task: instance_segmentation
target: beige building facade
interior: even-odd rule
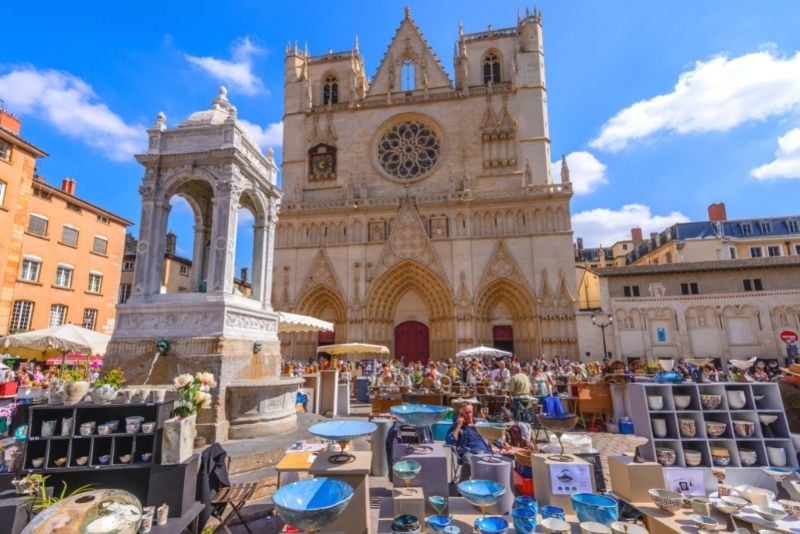
[[[513,27],[476,33],[459,32],[454,58],[455,81],[451,80],[407,10],[373,78],[369,81],[357,41],[352,50],[314,56],[291,47],[286,50],[282,201],[276,237],[273,298],[275,308],[319,317],[336,324],[332,342],[361,341],[388,345],[395,356],[417,361],[452,357],[457,350],[481,344],[507,348],[524,358],[560,355],[577,356],[574,266],[569,202],[573,192],[566,169],[558,183],[551,176],[541,15],[537,12],[519,18]],[[313,356],[320,339],[312,334],[293,334],[281,339],[283,356],[302,358]]]
[[[786,330],[797,332],[800,327],[800,256],[778,257],[617,267],[597,269],[603,310],[613,315],[613,327],[606,332],[609,349],[616,358],[718,358],[723,361],[753,357],[785,358],[788,349],[779,337]],[[601,355],[602,349],[595,346],[581,346],[582,350]]]

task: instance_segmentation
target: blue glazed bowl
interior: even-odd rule
[[[446,527],[450,525],[451,521],[451,517],[446,515],[435,515],[428,517],[427,522],[428,527],[434,532],[442,532]]]
[[[457,487],[460,494],[471,504],[478,507],[495,505],[505,493],[505,487],[497,482],[486,480],[470,480],[459,483]]]
[[[318,437],[332,441],[350,441],[354,439],[370,435],[378,428],[374,423],[359,421],[330,421],[314,424],[308,430],[310,433]]]
[[[393,464],[393,473],[399,478],[404,481],[410,481],[418,476],[422,468],[421,464],[413,460],[402,460]]]
[[[284,522],[296,528],[306,531],[313,531],[322,529],[335,521],[345,509],[353,496],[353,488],[348,484],[339,480],[324,478],[315,478],[295,482],[282,487],[274,493],[273,500],[277,513]]]
[[[481,534],[503,534],[507,532],[509,528],[509,524],[508,521],[501,517],[497,516],[491,516],[477,519],[474,524],[475,529]]]
[[[393,534],[418,534],[421,532],[422,528],[417,517],[410,514],[406,514],[395,517],[391,526]]]
[[[449,411],[448,407],[433,405],[424,405],[402,404],[403,405],[394,406],[390,408],[391,413],[402,423],[419,427],[430,426],[442,420],[446,416]]]
[[[518,508],[511,511],[512,521],[515,529],[518,534],[531,534],[535,529],[537,524],[536,521],[536,512],[530,508]]]
[[[598,494],[586,493],[578,493],[571,496],[571,500],[573,507],[580,522],[592,521],[608,525],[613,522],[618,520],[618,504],[616,500],[610,497]]]
[[[517,496],[514,501],[513,509],[529,509],[533,510],[534,514],[538,513],[538,503],[536,499],[532,497],[528,496]]]
[[[557,518],[565,521],[565,512],[563,508],[557,506],[549,505],[545,505],[541,507],[541,514],[543,519],[552,518]]]
[[[445,510],[448,505],[448,498],[444,496],[433,495],[428,497],[428,501],[433,508],[440,513]]]

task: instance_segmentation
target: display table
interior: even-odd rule
[[[404,401],[410,404],[435,405],[439,406],[441,405],[445,405],[445,395],[438,393],[406,393],[402,396]]]
[[[554,466],[567,469],[576,466],[587,466],[590,473],[593,473],[593,465],[573,455],[567,455],[571,457],[571,462],[560,462],[549,459],[553,455],[540,453],[532,455],[532,463],[534,478],[534,486],[536,489],[536,497],[540,506],[549,504],[561,507],[569,514],[573,511],[570,494],[554,494],[552,486],[550,468]],[[590,476],[591,492],[595,491],[594,477]]]
[[[482,513],[475,507],[470,504],[462,497],[450,497],[447,510],[443,513],[452,515],[452,525],[459,527],[462,534],[472,534],[475,520],[482,517]],[[378,534],[392,534],[391,524],[393,520],[393,503],[390,499],[385,498],[381,500],[381,505],[376,530]],[[572,527],[572,534],[580,534],[580,529],[578,519],[573,515],[568,515],[566,518]],[[538,517],[536,533],[540,533],[545,532],[541,525],[541,516]],[[505,516],[511,527],[508,532],[511,534],[515,533],[510,516]],[[425,525],[425,518],[419,518],[421,524]],[[423,532],[427,532],[426,527],[423,527]]]
[[[513,506],[515,496],[512,483],[513,461],[511,457],[503,456],[498,454],[494,455],[484,454],[470,457],[471,479],[476,480],[490,480],[502,484],[506,489],[505,493],[499,502],[489,510],[490,514],[504,515],[509,514]]]
[[[316,477],[325,477],[340,480],[349,484],[353,488],[354,494],[344,513],[332,524],[325,528],[326,532],[340,530],[352,534],[366,534],[372,532],[369,522],[370,511],[369,506],[369,474],[371,466],[372,452],[367,452],[356,451],[351,453],[356,458],[349,463],[337,464],[329,462],[329,457],[337,453],[324,452],[319,454],[309,470],[310,474]]]
[[[448,496],[448,462],[450,458],[450,451],[441,443],[424,444],[423,447],[431,447],[431,451],[427,453],[418,453],[410,445],[395,442],[392,449],[392,465],[399,460],[414,460],[422,466],[421,474],[411,481],[410,486],[422,487],[425,498],[435,495]],[[395,480],[395,487],[401,488],[405,486],[402,481]],[[427,514],[435,514],[430,505],[426,505]]]
[[[403,404],[403,400],[398,396],[393,396],[389,397],[377,397],[372,400],[371,413],[374,414],[385,414],[390,413],[390,407],[399,405]]]
[[[281,460],[275,467],[277,474],[277,489],[282,486],[299,480],[302,473],[308,473],[318,454],[303,451],[297,452],[287,452]]]

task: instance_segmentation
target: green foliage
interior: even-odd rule
[[[116,390],[120,389],[125,382],[125,376],[123,371],[119,368],[115,368],[109,370],[93,384],[96,386],[100,386],[107,385]]]
[[[62,488],[59,494],[48,495],[46,482],[49,477],[37,474],[32,474],[27,477],[30,481],[38,483],[37,489],[33,497],[33,511],[39,512],[57,503],[66,498],[86,492],[92,488],[91,484],[79,486],[78,488],[68,492],[68,488],[66,482],[62,481]]]

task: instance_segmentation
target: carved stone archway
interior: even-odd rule
[[[409,291],[414,290],[422,297],[428,307],[430,322],[430,336],[431,358],[436,359],[452,357],[455,351],[454,339],[455,335],[453,316],[454,304],[451,290],[445,281],[428,268],[413,260],[406,260],[396,265],[384,273],[375,283],[368,295],[365,316],[369,318],[367,326],[367,335],[368,341],[388,346],[393,349],[394,341],[395,311],[402,296]]]
[[[538,340],[538,334],[536,326],[536,305],[532,296],[526,288],[508,278],[499,278],[483,287],[476,299],[475,308],[476,334],[478,343],[491,345],[492,339],[492,312],[499,304],[503,304],[511,311],[515,351],[518,357],[531,358],[536,356]]]
[[[331,289],[323,285],[317,285],[305,293],[296,307],[296,312],[305,315],[324,318],[328,311],[333,311],[334,335],[335,343],[343,343],[347,341],[347,307],[343,298]],[[287,336],[293,336],[294,340],[288,343],[291,347],[291,356],[298,359],[305,359],[315,356],[318,340],[317,333],[294,333]]]

